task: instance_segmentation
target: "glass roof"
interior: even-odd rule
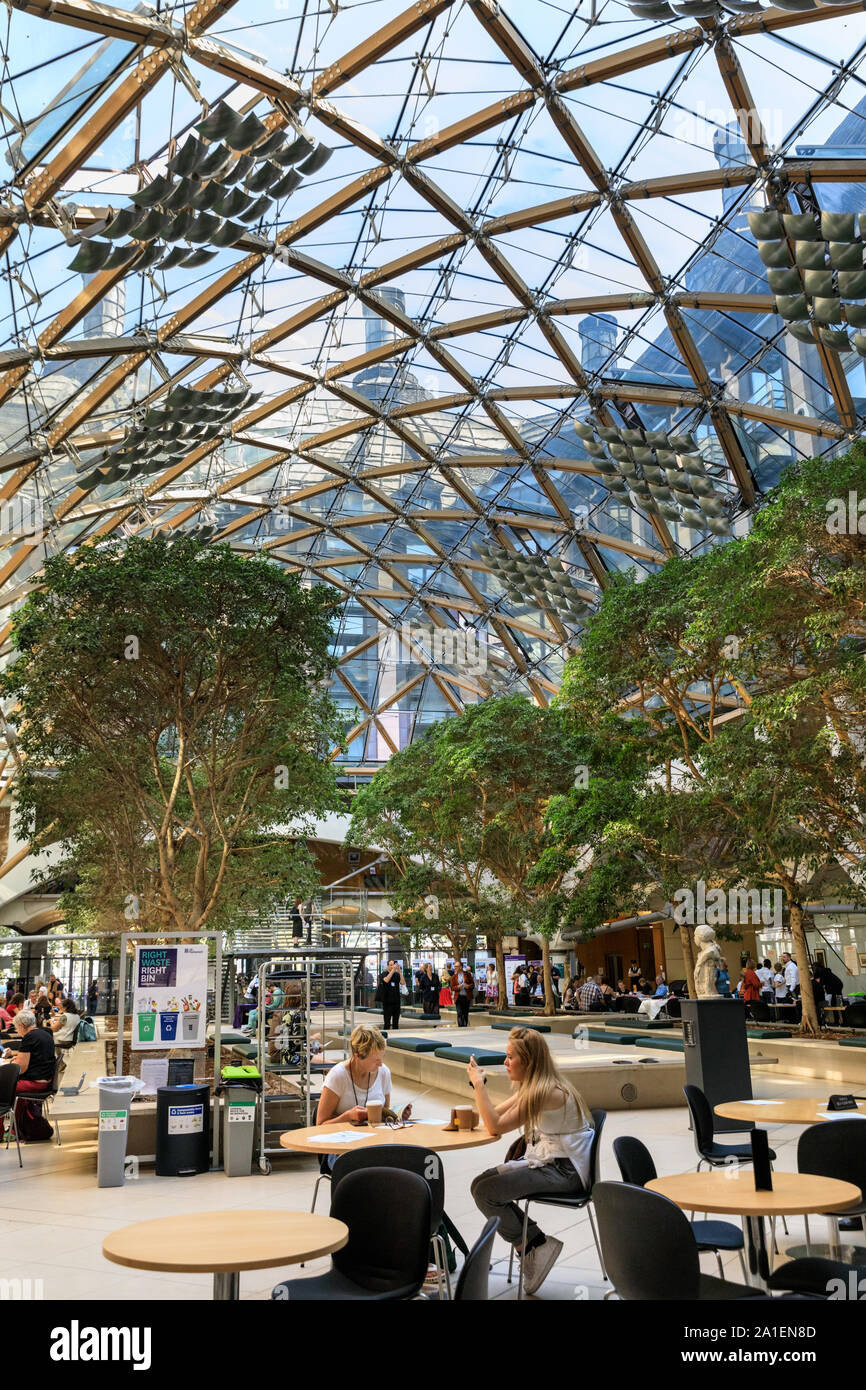
[[[548,0],[316,0],[200,0],[194,5],[89,5],[86,0],[17,0],[4,16],[6,60],[0,97],[6,180],[0,211],[2,518],[0,533],[0,653],[8,652],[9,622],[48,556],[108,538],[192,526],[340,590],[335,693],[352,727],[346,765],[371,769],[436,719],[506,689],[549,702],[600,592],[618,570],[647,574],[667,560],[746,531],[751,509],[790,461],[846,447],[866,411],[865,334],[846,334],[866,322],[863,227],[821,221],[821,213],[866,213],[866,20],[861,3],[767,8],[764,4],[587,0],[575,8]],[[748,216],[769,209],[812,219],[815,249],[782,240],[773,265]]]

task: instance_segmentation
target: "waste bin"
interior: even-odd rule
[[[223,1097],[223,1163],[226,1176],[250,1176],[252,1167],[256,1128],[255,1124],[257,1101],[262,1089],[261,1072],[253,1065],[235,1066],[228,1065],[221,1070],[222,1084],[216,1089]]]
[[[157,1088],[157,1124],[155,1174],[159,1176],[184,1176],[208,1171],[210,1164],[210,1087],[204,1083]]]
[[[98,1187],[123,1186],[129,1123],[130,1102],[138,1086],[137,1080],[134,1076],[99,1077],[99,1116],[97,1165],[98,1171]]]

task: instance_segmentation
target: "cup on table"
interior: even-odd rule
[[[479,1117],[472,1106],[467,1105],[455,1107],[454,1114],[458,1129],[465,1131],[470,1131],[474,1129],[478,1122]]]
[[[367,1114],[367,1121],[370,1126],[377,1125],[382,1123],[383,1109],[383,1103],[368,1102],[366,1106]]]

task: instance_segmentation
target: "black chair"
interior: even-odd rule
[[[6,1150],[8,1151],[10,1138],[14,1136],[18,1154],[19,1168],[23,1167],[19,1138],[15,1118],[15,1094],[21,1068],[16,1064],[10,1062],[0,1066],[0,1121],[9,1116],[6,1138]]]
[[[420,1293],[428,1268],[431,1198],[429,1184],[415,1173],[380,1166],[349,1173],[332,1189],[331,1216],[346,1223],[350,1232],[347,1244],[332,1256],[332,1268],[322,1275],[286,1281],[272,1289],[272,1299],[290,1302],[332,1300],[404,1301],[413,1299]]]
[[[373,1167],[394,1168],[416,1173],[428,1183],[431,1196],[431,1220],[430,1239],[433,1257],[436,1266],[440,1298],[444,1289],[447,1297],[452,1296],[446,1246],[440,1228],[443,1219],[445,1196],[444,1169],[441,1159],[434,1151],[420,1146],[394,1144],[366,1147],[340,1155],[331,1171],[332,1195],[341,1181],[350,1173]]]
[[[854,1119],[842,1119],[834,1121],[814,1124],[804,1131],[799,1138],[797,1150],[798,1172],[815,1174],[848,1182],[860,1189],[861,1199],[858,1204],[840,1213],[831,1215],[834,1238],[833,1248],[842,1254],[838,1222],[841,1217],[849,1218],[866,1215],[866,1121]],[[808,1217],[805,1217],[807,1252],[811,1255],[811,1244]]]
[[[686,1301],[754,1298],[756,1291],[751,1286],[733,1283],[701,1272],[698,1246],[694,1238],[691,1225],[679,1207],[659,1193],[625,1183],[601,1182],[596,1185],[593,1196],[606,1268],[618,1297],[624,1300]]]
[[[745,1283],[748,1279],[744,1255],[745,1239],[742,1230],[731,1222],[713,1220],[691,1221],[691,1228],[700,1253],[711,1252],[716,1255],[720,1279],[724,1277],[721,1255],[722,1250],[737,1251]],[[657,1171],[650,1152],[638,1138],[626,1136],[615,1139],[613,1148],[623,1181],[631,1185],[643,1187],[657,1177]]]
[[[608,1278],[591,1207],[594,1186],[597,1180],[600,1137],[606,1118],[606,1111],[594,1108],[591,1112],[595,1133],[590,1147],[589,1184],[587,1188],[578,1190],[573,1194],[558,1196],[534,1196],[525,1200],[522,1242],[522,1248],[526,1245],[529,1213],[530,1206],[534,1204],[574,1210],[586,1208],[600,1262],[603,1278]],[[523,1262],[521,1259],[518,1287],[518,1301],[523,1298]],[[514,1250],[513,1244],[510,1255],[507,1281],[512,1282]]]
[[[59,1051],[66,1052],[70,1051],[75,1047],[77,1043],[82,1020],[79,1019],[72,1036],[68,1043],[59,1043],[55,1040],[55,1052]]]
[[[29,1098],[41,1102],[43,1116],[46,1112],[46,1107],[50,1108],[60,1089],[60,1084],[66,1065],[64,1054],[60,1052],[55,1055],[55,1067],[50,1087],[47,1091],[35,1094]],[[61,1147],[60,1127],[58,1122],[55,1118],[53,1122],[57,1144]]]
[[[489,1299],[489,1282],[490,1260],[494,1239],[500,1223],[499,1217],[490,1217],[485,1225],[481,1234],[467,1255],[459,1275],[454,1294],[454,1301],[485,1301]]]
[[[861,1279],[866,1282],[866,1266],[857,1266],[839,1261],[814,1257],[792,1259],[779,1267],[769,1276],[768,1287],[772,1290],[784,1290],[793,1293],[828,1299],[830,1295],[829,1285],[832,1280],[841,1280],[848,1297],[850,1291],[853,1297],[857,1298]]]
[[[747,1164],[752,1162],[751,1144],[725,1144],[716,1142],[712,1112],[704,1092],[698,1087],[688,1084],[683,1088],[691,1117],[694,1141],[699,1158],[697,1172],[705,1161],[710,1168],[725,1167],[734,1159],[739,1163]],[[768,1154],[771,1162],[777,1157],[771,1149]]]

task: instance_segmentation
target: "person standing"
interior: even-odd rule
[[[492,1009],[498,1003],[498,979],[495,965],[488,963],[486,981],[484,982],[485,988],[485,996],[488,1004]]]
[[[755,972],[761,983],[761,1001],[770,1004],[773,1002],[773,974],[770,959],[764,959],[760,967],[756,968]]]
[[[640,968],[636,959],[632,957],[628,971],[628,980],[630,989],[633,993],[636,989],[640,980],[641,973]]]
[[[451,1007],[453,1002],[450,986],[450,979],[453,972],[453,966],[451,962],[447,962],[443,970],[440,981],[439,1004],[440,1007]]]
[[[782,954],[782,963],[784,970],[785,979],[789,994],[794,998],[798,998],[800,993],[799,970],[797,965],[790,953],[786,952]]]
[[[401,1005],[401,994],[402,974],[396,962],[390,959],[380,977],[380,990],[384,1021],[383,1026],[386,1031],[398,1030]]]
[[[425,1015],[431,1015],[438,1014],[438,1001],[441,984],[439,975],[433,968],[432,963],[428,961],[424,965],[419,973],[419,981],[423,1011]]]
[[[471,971],[463,963],[455,963],[455,971],[451,979],[451,990],[456,1004],[458,1027],[467,1027],[469,1020],[469,1011],[474,992],[474,981]]]
[[[721,997],[729,997],[731,993],[730,978],[727,962],[724,958],[720,958],[715,975],[715,983],[717,991]]]

